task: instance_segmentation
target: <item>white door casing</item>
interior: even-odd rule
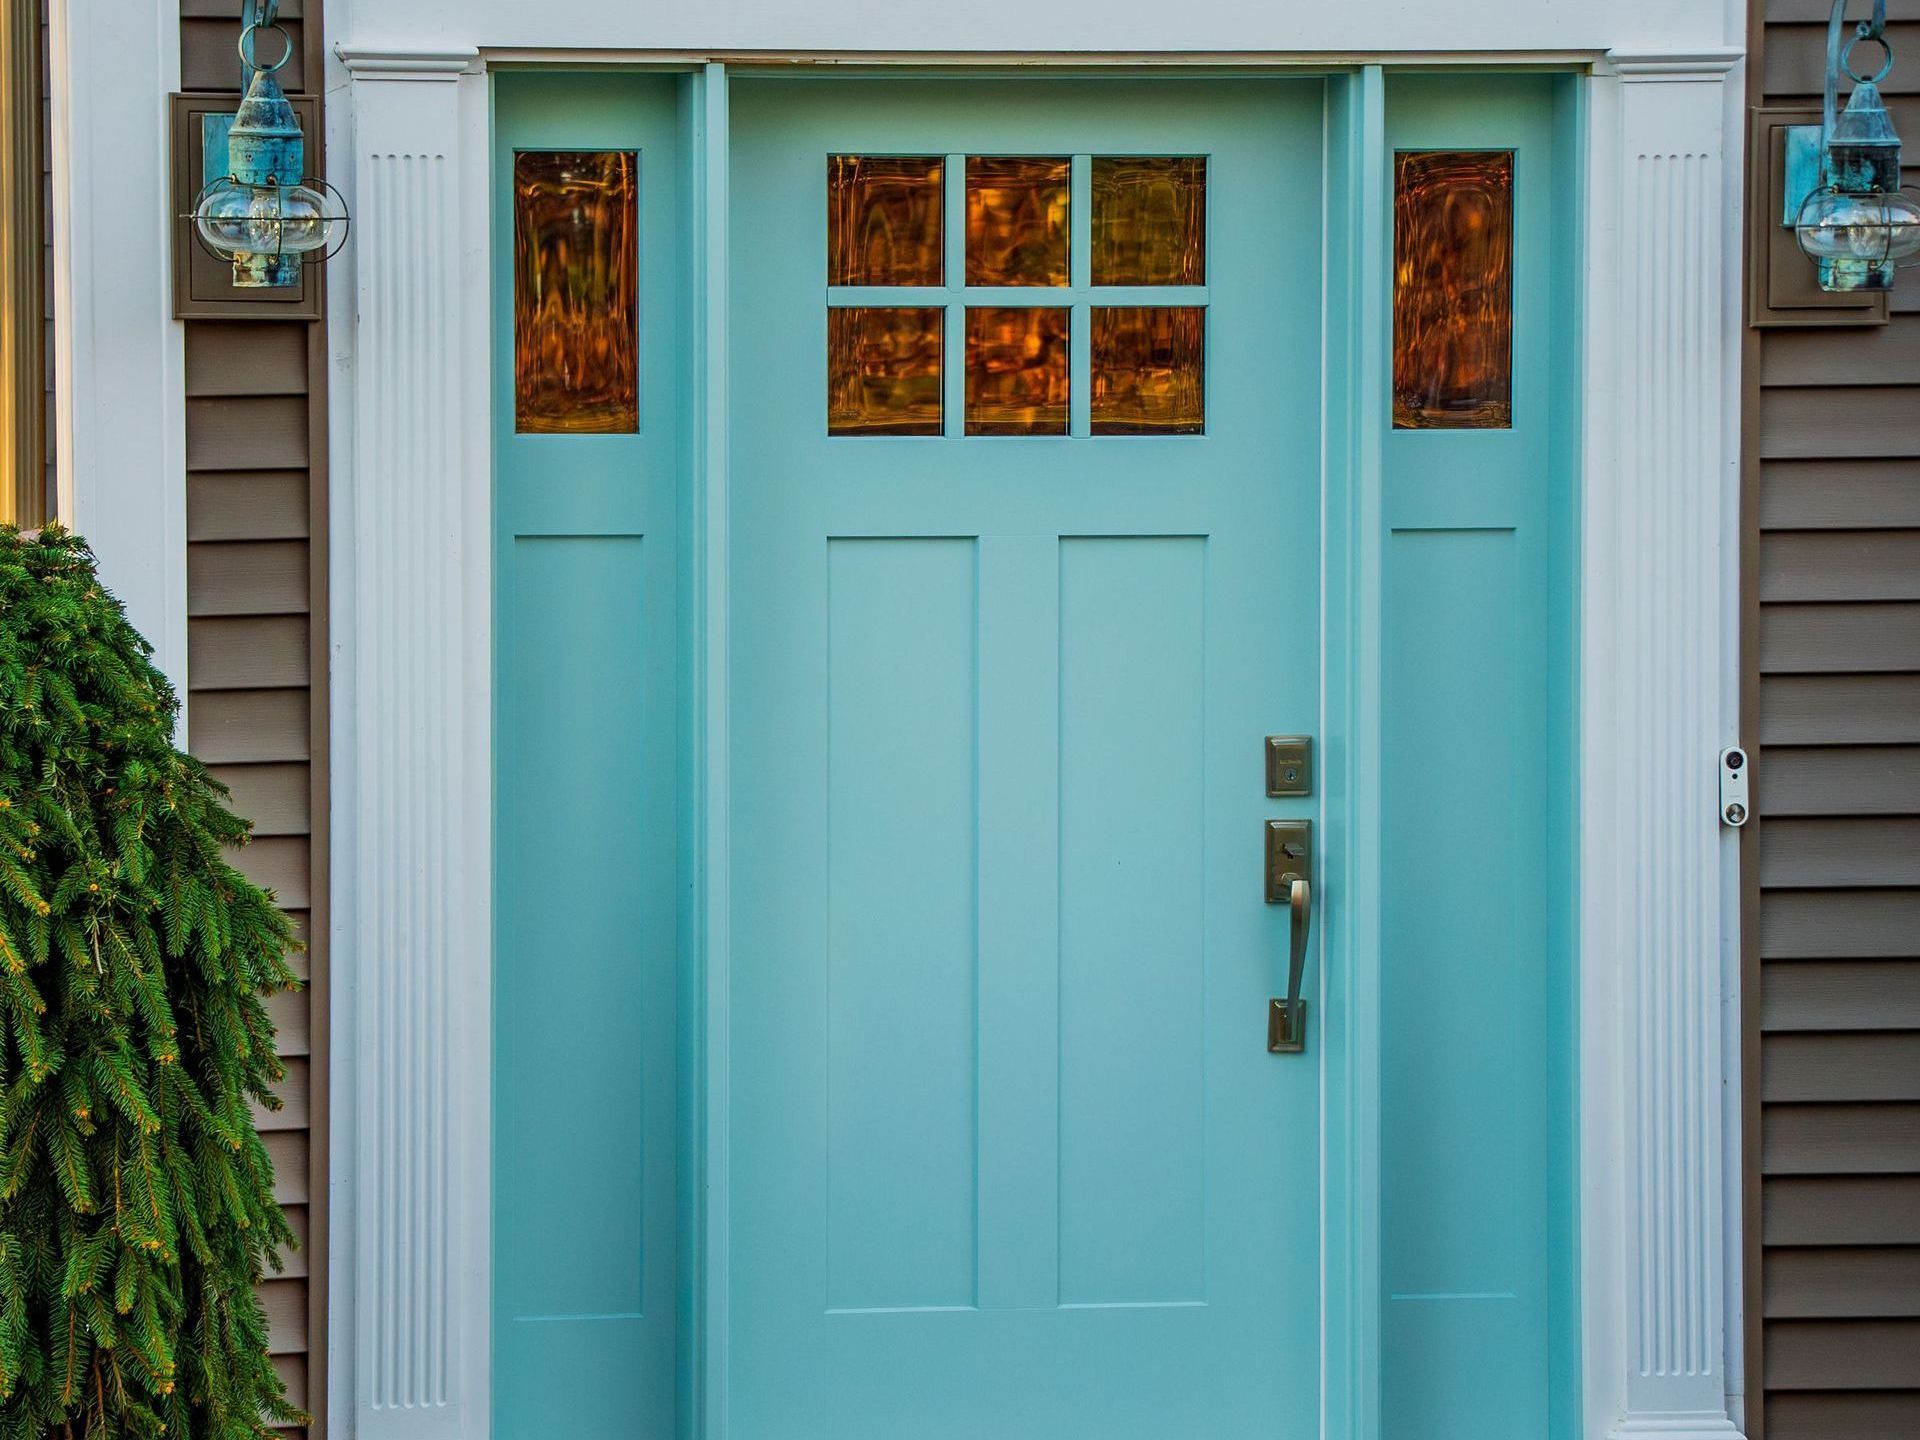
[[[335,1425],[364,1438],[488,1435],[490,771],[488,122],[486,80],[474,48],[368,51],[344,47],[355,241],[333,294],[338,405],[333,418],[335,983],[334,1292],[330,1406]],[[1726,93],[1737,52],[1605,56],[1587,71],[1580,694],[1581,1192],[1585,1436],[1673,1437],[1738,1434],[1727,1409],[1725,1286],[1720,946],[1722,850],[1711,786],[1723,728],[1720,668],[1734,598],[1720,582],[1730,350],[1723,341],[1728,253]],[[695,345],[709,385],[724,374],[724,300],[707,301]],[[710,64],[702,82],[702,114],[724,120],[724,72]],[[724,835],[716,824],[700,832],[706,865],[724,868]],[[724,487],[724,449],[700,457],[711,483]],[[724,573],[706,572],[706,594],[724,594]],[[724,566],[709,530],[703,555]]]

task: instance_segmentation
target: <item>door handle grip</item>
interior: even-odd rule
[[[1305,1051],[1306,1003],[1300,995],[1306,960],[1311,921],[1312,899],[1310,882],[1302,878],[1291,879],[1288,892],[1290,939],[1287,997],[1270,1001],[1268,1047],[1270,1053],[1301,1053]]]

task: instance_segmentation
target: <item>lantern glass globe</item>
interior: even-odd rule
[[[1811,198],[1798,218],[1795,228],[1798,244],[1809,258],[1876,263],[1901,260],[1920,252],[1920,202],[1902,192],[1851,193],[1829,192]]]
[[[342,220],[320,190],[307,186],[256,186],[229,179],[217,182],[203,193],[193,218],[200,235],[212,249],[224,256],[302,254],[330,249],[338,237]]]

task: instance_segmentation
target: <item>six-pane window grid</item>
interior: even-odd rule
[[[1183,435],[1204,431],[1207,161],[1201,156],[955,156],[835,155],[827,157],[827,420],[830,435]]]

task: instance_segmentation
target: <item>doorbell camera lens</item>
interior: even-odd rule
[[[1744,755],[1742,751],[1735,749],[1728,752],[1726,759],[1727,766],[1731,771],[1740,769],[1744,761]]]

